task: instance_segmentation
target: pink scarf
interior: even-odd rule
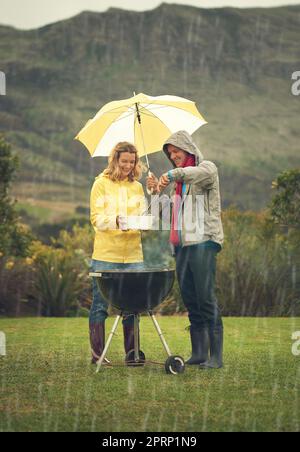
[[[176,192],[175,201],[172,214],[172,221],[170,237],[170,243],[176,246],[180,245],[180,240],[178,230],[178,220],[182,199],[183,182],[177,182],[176,185]],[[190,154],[189,153],[182,167],[184,168],[196,166],[195,160],[195,156]]]

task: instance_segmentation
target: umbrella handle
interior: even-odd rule
[[[152,195],[153,193],[153,189],[150,189],[150,190],[147,188],[146,187],[147,193],[148,195]],[[152,173],[151,174],[150,168],[148,172],[148,177],[151,177]]]

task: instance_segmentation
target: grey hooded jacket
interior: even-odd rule
[[[222,246],[224,238],[221,216],[221,205],[219,183],[218,171],[216,166],[213,162],[204,160],[200,151],[189,134],[185,131],[180,131],[171,135],[167,141],[163,144],[163,149],[170,161],[167,145],[170,144],[195,156],[196,158],[196,167],[177,168],[171,160],[171,162],[176,169],[171,170],[168,174],[172,181],[177,182],[181,181],[187,186],[184,195],[183,193],[181,208],[182,227],[181,236],[182,246],[188,246],[204,242],[209,240],[217,243]],[[175,193],[175,183],[171,193],[172,197]]]

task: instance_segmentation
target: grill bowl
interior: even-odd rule
[[[175,277],[175,269],[155,269],[134,270],[121,270],[123,269],[108,270],[91,273],[89,275],[95,277],[100,291],[104,298],[113,306],[122,312],[133,313],[139,313],[151,310],[160,304],[169,294],[173,286]]]

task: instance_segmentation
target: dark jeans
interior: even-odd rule
[[[220,312],[215,294],[216,258],[217,250],[212,247],[207,247],[200,245],[194,245],[176,249],[176,259],[177,275],[183,301],[187,309],[190,322],[192,328],[199,329],[204,327],[213,328],[219,328],[223,326]]]

